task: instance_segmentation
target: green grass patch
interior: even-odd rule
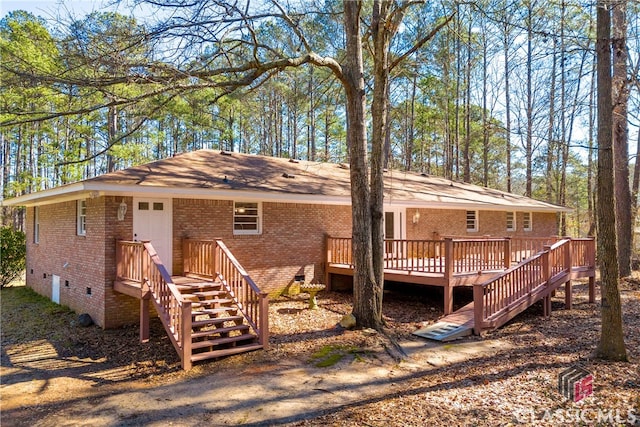
[[[3,344],[43,339],[60,339],[65,340],[65,331],[68,326],[76,317],[75,313],[66,306],[59,305],[40,295],[28,287],[20,286],[0,289],[1,336]]]
[[[362,361],[361,354],[366,352],[357,347],[345,345],[326,345],[311,355],[311,362],[317,367],[329,367],[336,364],[348,356]]]

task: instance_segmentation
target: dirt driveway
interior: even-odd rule
[[[151,425],[377,425],[436,425],[557,424],[558,416],[578,409],[595,418],[599,411],[615,410],[626,424],[640,425],[640,369],[637,359],[640,342],[640,288],[632,284],[622,291],[631,363],[603,363],[588,358],[597,340],[599,307],[587,304],[579,293],[573,311],[559,310],[563,296],[558,294],[552,318],[546,321],[535,306],[508,325],[481,340],[476,337],[442,345],[412,338],[409,332],[441,315],[431,300],[416,296],[388,295],[385,316],[407,356],[400,361],[390,356],[388,339],[366,331],[345,331],[334,328],[340,317],[349,310],[348,296],[327,293],[320,300],[320,311],[308,311],[305,299],[284,299],[271,303],[272,349],[231,357],[220,361],[198,364],[189,372],[180,371],[178,361],[158,322],[152,325],[152,342],[144,346],[138,344],[136,327],[108,331],[74,325],[75,315],[41,301],[22,301],[16,290],[2,290],[2,358],[0,396],[2,426]],[[579,362],[596,375],[594,396],[576,404],[563,400],[556,390],[558,372]],[[46,314],[33,331],[25,327],[37,311]],[[8,308],[8,299],[16,303]]]

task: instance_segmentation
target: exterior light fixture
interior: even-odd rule
[[[413,224],[417,224],[419,221],[420,217],[420,213],[418,209],[417,208],[412,218],[412,220]]]
[[[123,221],[125,217],[127,210],[127,205],[123,198],[122,200],[118,207],[117,216],[118,221]]]

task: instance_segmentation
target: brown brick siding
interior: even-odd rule
[[[112,197],[86,198],[87,207],[86,216],[86,236],[78,236],[76,230],[76,201],[39,206],[40,239],[38,244],[33,243],[34,221],[34,207],[27,209],[27,285],[41,294],[51,298],[52,288],[52,275],[60,275],[60,303],[69,307],[77,312],[90,314],[95,323],[105,328],[109,328],[136,322],[139,316],[137,299],[113,292],[113,280],[115,276],[115,238],[129,238],[131,227],[131,210],[127,214],[128,220],[121,222],[116,221],[117,207],[122,199]],[[87,288],[91,288],[91,294],[87,294]]]
[[[233,235],[233,201],[219,201],[184,199],[174,199],[174,219],[173,223],[174,235],[173,247],[174,259],[174,272],[182,271],[182,238],[203,239],[222,238],[226,244],[259,287],[269,292],[281,290],[292,282],[297,275],[305,275],[306,282],[323,281],[324,272],[323,265],[325,257],[325,235],[344,236],[351,235],[351,208],[347,206],[333,206],[306,204],[274,203],[268,202],[262,203],[262,235]]]
[[[478,222],[479,228],[477,232],[466,232],[466,210],[428,209],[419,209],[420,215],[419,220],[414,225],[413,220],[416,208],[407,208],[407,239],[436,239],[446,236],[459,236],[480,237],[484,236],[501,237],[544,237],[557,235],[556,213],[548,213],[532,212],[532,231],[524,231],[523,226],[524,212],[516,212],[516,231],[507,231],[506,218],[506,211],[478,211]]]

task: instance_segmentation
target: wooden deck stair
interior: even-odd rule
[[[222,283],[211,281],[200,281],[191,283],[183,283],[177,287],[184,299],[192,302],[191,362],[222,357],[263,348],[259,342],[258,337],[252,330],[228,291],[224,289]]]
[[[117,270],[114,290],[140,299],[140,342],[149,342],[149,314],[152,303],[181,361],[182,369],[189,370],[193,362],[216,358],[253,350],[269,348],[268,307],[268,294],[259,289],[221,240],[207,241],[195,241],[185,240],[183,251],[184,261],[183,276],[171,276],[151,243],[134,241],[118,241],[116,247]]]

